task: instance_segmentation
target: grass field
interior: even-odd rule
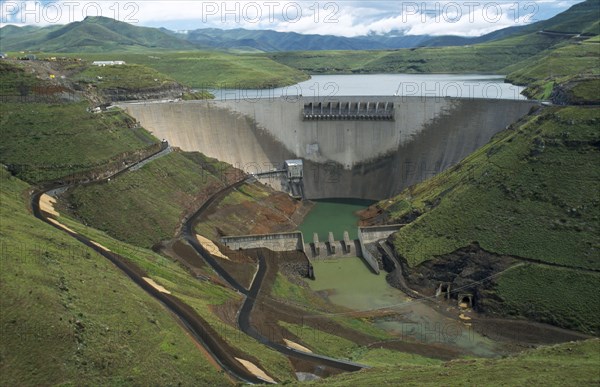
[[[566,44],[555,50],[545,51],[523,62],[507,67],[507,82],[529,86],[527,92],[530,97],[540,99],[549,99],[555,84],[563,84],[574,80],[581,81],[582,79],[600,76],[600,66],[598,58],[600,57],[600,45],[594,42],[597,38],[578,43]],[[598,99],[598,79],[587,82],[581,82],[575,96],[575,100],[579,102],[587,100],[593,101]]]
[[[93,85],[102,90],[109,89],[144,89],[173,86],[176,85],[175,80],[155,70],[145,66],[133,64],[124,64],[126,65],[104,66],[88,66],[81,72],[75,75],[73,80],[88,85]]]
[[[69,104],[7,103],[0,104],[0,125],[2,129],[2,140],[0,144],[0,163],[13,166],[19,178],[32,182],[40,182],[54,179],[93,168],[104,166],[110,162],[141,151],[158,144],[158,140],[136,125],[135,120],[121,112],[116,111],[98,114],[94,114],[87,111],[88,104],[82,102]]]
[[[60,231],[34,218],[27,210],[24,192],[30,187],[0,168],[0,246],[2,254],[0,260],[0,323],[2,328],[1,353],[1,385],[73,385],[82,383],[100,385],[166,385],[171,384],[196,385],[200,379],[212,385],[229,385],[227,379],[218,373],[168,312],[103,257]],[[164,263],[156,262],[164,273],[172,272]],[[186,278],[180,274],[178,280]]]
[[[129,172],[101,185],[81,186],[70,191],[68,200],[73,207],[73,213],[84,222],[128,243],[144,247],[151,247],[158,242],[172,237],[183,216],[192,212],[200,206],[202,202],[208,198],[210,192],[215,192],[224,185],[219,172],[222,164],[199,154],[187,154],[177,151],[155,160],[136,171]]]
[[[503,68],[523,60],[545,50],[551,45],[559,43],[563,39],[544,35],[532,34],[505,39],[500,41],[461,47],[435,47],[381,51],[329,51],[272,53],[264,55],[286,65],[311,74],[320,74],[383,73],[503,73]]]
[[[142,65],[155,70],[187,86],[200,89],[225,88],[240,88],[259,89],[284,86],[294,84],[309,78],[306,74],[261,55],[241,54],[237,55],[215,51],[164,51],[156,52],[141,50],[137,52],[116,52],[100,54],[68,54],[68,56],[80,57],[89,61],[100,60],[123,60],[130,64]]]
[[[595,122],[600,119],[600,110],[571,107],[547,109],[540,117],[532,117],[514,129],[501,133],[488,144],[451,169],[429,180],[408,189],[390,202],[383,202],[379,205],[387,210],[394,221],[415,210],[425,214],[395,235],[396,251],[413,266],[434,256],[448,253],[476,241],[487,251],[535,259],[546,262],[576,267],[600,269],[597,251],[600,242],[596,227],[599,217],[597,194],[599,189],[600,171],[597,167],[600,158],[594,146],[599,137]]]
[[[277,323],[302,340],[302,342],[314,352],[327,356],[359,362],[369,366],[412,365],[438,364],[442,361],[421,356],[380,348],[372,348],[362,347],[351,341],[337,335],[310,327],[280,321]]]
[[[394,235],[394,248],[413,268],[425,261],[447,254],[474,243],[489,252],[574,268],[600,270],[598,225],[600,218],[598,195],[600,191],[600,157],[596,145],[600,139],[596,124],[600,119],[600,109],[576,107],[545,108],[541,114],[528,117],[525,121],[499,134],[489,143],[446,172],[408,189],[392,200],[380,202],[379,206],[389,213],[391,222],[401,222],[404,217],[416,213],[421,215]],[[483,297],[482,308],[502,314],[519,315],[585,332],[598,332],[597,307],[600,297],[597,274],[534,265],[509,271],[499,277],[490,297]],[[497,295],[503,302],[497,302]]]
[[[262,368],[270,375],[284,381],[293,379],[291,366],[286,358],[277,352],[266,347],[241,332],[235,327],[225,323],[211,311],[211,307],[230,301],[239,300],[240,295],[215,283],[198,280],[175,262],[148,249],[130,245],[114,238],[101,231],[85,226],[78,222],[67,217],[61,217],[60,221],[67,226],[79,232],[113,251],[122,254],[148,273],[150,277],[194,309],[202,318],[206,320],[227,343],[261,362],[257,365]],[[215,274],[208,270],[205,274],[209,278]]]
[[[502,308],[507,315],[518,315],[557,326],[573,327],[577,330],[591,334],[597,334],[600,330],[600,323],[598,319],[600,312],[600,291],[597,286],[600,281],[600,273],[587,273],[573,270],[535,265],[522,265],[514,268],[501,275],[498,281],[497,293],[503,300]]]
[[[413,386],[428,386],[451,385],[461,386],[474,385],[492,385],[499,386],[532,385],[558,386],[571,385],[594,385],[600,381],[600,376],[597,369],[600,359],[600,341],[596,339],[583,342],[569,343],[527,351],[517,356],[492,360],[473,359],[457,360],[434,365],[417,366],[413,365],[397,365],[375,368],[354,373],[349,373],[322,380],[301,385],[354,386],[394,385]]]
[[[15,66],[4,61],[0,61],[0,96],[17,95],[22,95],[26,93],[33,87],[42,84],[36,77],[31,74],[26,72],[23,68]]]

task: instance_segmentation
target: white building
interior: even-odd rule
[[[104,67],[105,66],[121,65],[125,65],[127,63],[124,61],[94,61],[92,64],[92,65]]]
[[[298,159],[293,159],[295,160],[286,160],[285,163],[285,168],[287,172],[288,179],[302,179],[303,177],[303,164],[302,160]]]

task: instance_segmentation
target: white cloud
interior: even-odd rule
[[[501,28],[526,24],[549,17],[583,0],[567,1],[540,0],[520,1],[497,0],[493,1],[462,0],[456,1],[445,0],[385,1],[278,1],[274,0],[212,1],[166,1],[162,0],[140,1],[21,1],[0,0],[0,24],[37,25],[63,24],[82,20],[87,16],[101,15],[138,25],[161,26],[176,30],[213,27],[224,28],[270,29],[280,31],[316,34],[328,34],[352,37],[376,33],[381,34],[396,30],[411,34],[478,36]]]

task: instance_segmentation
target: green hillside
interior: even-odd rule
[[[9,26],[0,29],[0,44],[3,51],[19,51],[24,50],[63,53],[68,52],[102,52],[118,50],[122,51],[135,50],[146,48],[159,49],[186,49],[190,50],[197,49],[194,45],[164,32],[158,29],[136,26],[104,17],[88,17],[80,22],[74,22],[64,26],[52,26],[44,28],[36,28],[18,29],[12,27],[5,31]]]
[[[557,15],[551,19],[539,22],[527,27],[530,32],[541,30],[564,33],[577,34],[585,34],[596,35],[600,34],[600,1],[596,0],[588,0],[573,6],[567,11]]]
[[[78,54],[75,56],[90,60],[123,60],[130,64],[140,64],[156,70],[171,77],[180,83],[196,88],[265,88],[276,87],[294,84],[310,78],[306,74],[291,67],[279,63],[264,56],[251,54],[241,54],[237,55],[215,51],[146,51]]]
[[[34,86],[43,85],[41,81],[37,80],[33,74],[26,72],[23,68],[15,66],[4,61],[0,61],[0,96],[19,95],[27,95]]]
[[[386,214],[389,222],[410,222],[392,237],[396,252],[407,264],[406,278],[413,287],[431,287],[442,278],[475,294],[478,309],[493,314],[519,316],[596,334],[600,331],[600,326],[596,316],[600,314],[600,292],[596,286],[600,279],[599,238],[600,202],[597,197],[600,190],[600,155],[598,151],[600,111],[597,107],[555,106],[542,108],[494,137],[492,141],[444,173],[407,189],[391,200],[381,201],[377,207]],[[593,104],[598,102],[599,50],[591,41],[566,43],[510,67],[514,72],[509,75],[509,80],[529,85],[527,92],[536,98],[550,98],[560,104]],[[458,262],[465,257],[465,248],[475,249],[486,258],[467,270]],[[490,263],[501,259],[516,262],[516,266],[500,273],[501,268],[491,269]],[[435,265],[443,265],[445,274],[439,274],[437,279],[423,280]]]
[[[538,34],[534,33],[529,35],[513,37],[493,42],[461,47],[434,47],[378,51],[338,51],[296,52],[263,54],[276,61],[311,74],[327,74],[338,73],[343,74],[362,73],[499,73],[505,67],[534,55],[566,39],[565,37]]]
[[[569,107],[549,109],[498,135],[488,144],[451,169],[429,180],[410,188],[394,199],[393,204],[382,202],[381,207],[390,212],[391,221],[400,220],[414,211],[423,215],[396,234],[396,249],[413,267],[433,256],[452,252],[475,241],[484,249],[501,254],[519,256],[556,264],[600,270],[600,261],[597,255],[599,239],[594,226],[598,220],[599,213],[597,193],[600,186],[600,156],[595,145],[600,139],[595,122],[600,121],[600,110]]]
[[[230,384],[229,379],[215,369],[214,364],[166,310],[105,259],[72,238],[34,218],[28,210],[29,186],[14,175],[39,183],[54,180],[97,178],[158,150],[159,142],[120,110],[90,114],[86,103],[61,103],[16,102],[2,104],[2,163],[0,188],[2,189],[0,235],[2,300],[0,322],[2,329],[1,359],[2,385],[78,384],[83,380],[92,385],[167,385]],[[116,219],[109,219],[117,237],[159,235],[158,239],[171,236],[182,214],[196,208],[210,193],[210,188],[220,188],[230,168],[198,154],[183,154],[175,152],[111,181],[110,187],[119,188],[101,201],[110,217],[117,208]],[[74,220],[61,208],[60,222],[130,260],[198,313],[221,337],[234,355],[249,359],[278,380],[293,379],[292,367],[285,357],[240,333],[232,322],[226,322],[213,310],[224,303],[239,304],[239,296],[219,284],[210,270],[198,269],[208,281],[199,281],[177,262],[143,248],[127,244]],[[122,190],[139,189],[138,203],[149,206],[136,213],[139,227],[131,228],[131,220],[123,217],[141,209],[124,200]],[[36,88],[41,84],[39,79],[17,71]],[[91,212],[100,202],[93,196],[88,203]],[[118,227],[122,227],[132,233],[121,236]],[[137,245],[152,246],[146,238]]]
[[[112,164],[118,164],[128,160],[134,160],[141,154],[151,153],[159,147],[158,140],[136,125],[135,120],[125,114],[116,111],[99,114],[87,112],[87,103],[57,104],[43,104],[1,103],[0,108],[0,125],[2,129],[2,141],[0,145],[0,163],[6,164],[19,177],[30,182],[41,182],[80,173],[95,168],[107,169]]]
[[[216,370],[186,333],[160,303],[149,296],[106,259],[61,231],[34,218],[28,211],[25,192],[31,187],[0,168],[0,213],[1,223],[0,244],[1,250],[0,269],[0,322],[2,339],[0,343],[0,385],[76,385],[83,381],[90,385],[167,385],[172,384],[195,385],[201,380],[213,385],[229,385],[228,380]],[[147,261],[157,268],[165,263]]]
[[[81,221],[94,226],[124,241],[140,246],[149,248],[158,242],[173,237],[184,215],[189,214],[208,197],[208,192],[215,192],[224,186],[224,174],[228,166],[207,158],[200,154],[193,155],[177,151],[156,160],[140,169],[116,178],[107,184],[78,187],[68,193],[71,210]]]
[[[526,92],[529,97],[541,99],[550,99],[556,86],[566,88],[567,95],[563,96],[563,102],[572,103],[597,103],[600,98],[598,94],[600,73],[600,46],[596,37],[581,42],[566,44],[555,50],[544,52],[521,63],[510,66],[505,69],[509,73],[507,80],[512,83],[529,86]]]
[[[550,19],[536,23],[518,30],[504,38],[484,43],[460,47],[434,47],[376,51],[301,51],[263,54],[283,64],[312,74],[351,73],[496,73],[507,74],[505,68],[527,59],[563,42],[569,41],[570,37],[554,34],[544,34],[539,31],[553,31],[563,33],[586,33],[595,35],[599,33],[600,2],[596,0],[589,0],[574,6],[568,10]]]
[[[380,202],[378,206],[389,215],[389,222],[401,222],[417,214],[417,218],[394,235],[395,251],[412,267],[410,277],[420,272],[421,263],[431,260],[436,261],[474,243],[486,252],[545,264],[508,272],[497,279],[479,284],[470,279],[471,287],[482,295],[479,307],[490,312],[527,315],[533,318],[588,332],[600,332],[597,316],[600,312],[600,291],[596,286],[600,278],[600,271],[598,223],[600,219],[600,203],[597,196],[600,191],[600,156],[597,145],[600,140],[597,124],[600,120],[600,109],[569,107],[554,107],[529,117],[525,121],[498,135],[488,144],[448,171],[406,190],[392,200]],[[530,290],[535,277],[535,286],[541,297]],[[568,278],[579,278],[576,287]],[[570,272],[562,267],[577,269]],[[462,273],[453,273],[460,278]]]
[[[229,379],[215,369],[213,363],[161,304],[149,296],[106,259],[62,232],[35,219],[27,210],[24,192],[30,187],[2,170],[1,175],[2,254],[1,288],[5,296],[1,301],[2,312],[0,318],[3,339],[0,348],[2,356],[2,385],[78,384],[83,379],[94,385],[196,385],[204,383],[211,385],[230,385]],[[226,323],[212,311],[214,307],[227,303],[238,303],[239,295],[211,281],[199,281],[177,263],[149,250],[126,244],[61,215],[59,221],[68,227],[132,261],[151,278],[186,303],[197,313],[231,346],[236,355],[249,359],[280,380],[289,380],[293,377],[290,364],[285,357],[237,331],[236,327]],[[213,277],[212,272],[202,271],[206,278]]]
[[[600,361],[600,341],[596,339],[583,342],[563,344],[524,352],[517,356],[494,360],[469,359],[446,362],[439,365],[417,366],[406,364],[375,368],[354,373],[341,375],[315,382],[296,385],[359,386],[399,385],[406,386],[434,386],[447,385],[458,386],[489,385],[500,386],[533,385],[558,386],[573,385],[594,385],[600,381],[597,366]]]

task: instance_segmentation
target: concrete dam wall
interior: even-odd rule
[[[337,97],[324,100],[309,98],[286,99],[282,98],[233,101],[189,101],[165,103],[131,103],[120,105],[157,137],[167,139],[171,145],[190,151],[199,151],[207,155],[229,163],[250,173],[265,172],[281,166],[286,159],[304,159],[304,191],[308,199],[353,197],[378,200],[395,195],[404,188],[430,177],[453,165],[490,140],[492,136],[525,115],[536,102],[528,101],[444,98],[428,97]],[[357,107],[374,116],[385,114],[382,119],[352,114]],[[319,118],[307,119],[315,110],[314,106],[319,106]],[[332,116],[328,113],[336,109],[340,113]],[[379,106],[386,106],[385,110],[375,112]]]

